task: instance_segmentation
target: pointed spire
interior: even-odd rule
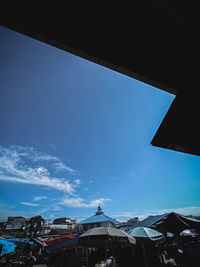
[[[99,206],[97,208],[97,212],[94,214],[98,215],[103,214],[105,213],[103,212],[101,207],[99,203]]]

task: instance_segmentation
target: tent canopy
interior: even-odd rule
[[[33,241],[29,241],[28,239],[22,238],[10,238],[6,240],[13,243],[19,248],[21,249],[25,249],[23,248],[28,244],[32,245],[34,244]]]
[[[177,213],[171,212],[172,213],[167,213],[162,215],[152,216],[147,217],[146,219],[134,225],[133,228],[140,227],[140,226],[153,228],[158,230],[162,229],[168,232],[170,232],[177,235],[181,232],[186,229],[200,229],[200,220],[195,219],[187,217],[183,215]]]
[[[10,242],[9,241],[4,239],[0,239],[0,245],[1,247],[0,254],[6,254],[11,253],[15,251],[16,245],[14,243]]]

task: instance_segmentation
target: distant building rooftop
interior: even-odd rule
[[[158,215],[151,215],[146,218],[143,220],[139,222],[134,225],[134,229],[136,227],[149,227],[157,221],[165,217],[168,213],[164,213],[166,214]]]
[[[26,220],[24,217],[10,217],[12,216],[8,217],[6,224],[6,230],[20,230],[21,228],[24,224]]]
[[[117,220],[110,217],[104,214],[104,212],[102,210],[101,206],[99,205],[96,214],[92,216],[78,223],[79,224],[89,224],[103,222],[109,222],[118,223]]]
[[[58,218],[53,221],[53,224],[57,224],[55,225],[60,224],[62,225],[63,223],[63,225],[71,223],[75,223],[77,221],[75,219],[67,218],[69,217],[66,217],[62,218]]]

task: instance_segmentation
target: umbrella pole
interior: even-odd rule
[[[105,247],[105,257],[107,260],[107,244]]]
[[[145,267],[148,267],[148,264],[146,256],[144,244],[142,242],[142,248],[144,256],[145,263]]]

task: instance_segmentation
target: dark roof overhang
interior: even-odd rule
[[[197,155],[200,155],[200,144],[199,140],[200,132],[200,128],[198,124],[200,112],[199,108],[198,93],[199,72],[198,68],[199,62],[199,17],[197,4],[185,2],[150,0],[149,1],[140,0],[132,2],[130,7],[120,5],[120,13],[113,9],[111,13],[107,6],[99,6],[90,11],[82,5],[76,8],[64,7],[65,13],[61,12],[57,17],[56,10],[59,5],[54,3],[53,11],[39,12],[39,7],[35,12],[32,8],[28,9],[23,9],[23,16],[18,16],[19,19],[13,18],[3,22],[4,26],[64,50],[82,57],[139,80],[176,95],[176,97],[158,130],[151,142],[152,145]]]

